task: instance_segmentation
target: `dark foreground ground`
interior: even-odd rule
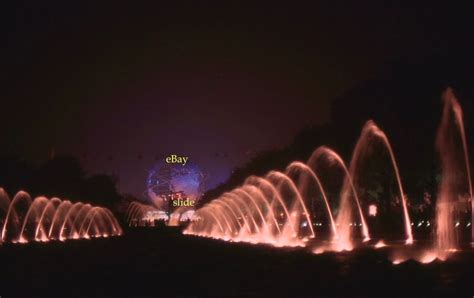
[[[276,249],[267,247],[223,242],[180,235],[176,230],[162,229],[129,231],[122,237],[89,241],[73,241],[62,243],[7,245],[0,247],[0,297],[37,297],[41,296],[76,297],[198,297],[205,296],[224,297],[229,296],[240,297],[244,296],[261,297],[375,296],[380,297],[395,296],[474,297],[474,252],[459,254],[447,262],[422,265],[411,261],[395,266],[390,263],[383,251],[365,249],[347,254],[333,254],[313,255],[302,249]]]

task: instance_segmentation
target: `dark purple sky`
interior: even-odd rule
[[[209,176],[208,186],[212,187],[226,179],[233,167],[247,161],[251,152],[286,145],[299,129],[308,124],[319,124],[329,121],[329,111],[331,99],[358,83],[372,76],[390,60],[406,57],[422,57],[425,52],[445,46],[465,30],[461,9],[404,5],[398,2],[374,1],[349,5],[336,3],[305,6],[275,5],[245,6],[240,2],[214,1],[193,1],[145,6],[100,5],[86,1],[74,5],[60,1],[17,2],[5,11],[3,33],[7,45],[1,49],[4,68],[1,78],[6,84],[1,95],[4,100],[1,121],[1,152],[11,152],[37,160],[45,159],[52,147],[59,154],[79,156],[89,172],[104,172],[118,175],[120,190],[138,195],[144,190],[147,171],[157,159],[169,153],[185,154]],[[447,26],[444,21],[449,12],[454,16]]]

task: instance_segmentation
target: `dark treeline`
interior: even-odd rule
[[[57,157],[46,161],[39,164],[35,164],[15,156],[0,156],[0,185],[9,194],[11,198],[20,190],[27,191],[33,198],[37,196],[56,197],[63,199],[67,199],[73,202],[79,201],[109,208],[115,208],[120,202],[122,198],[117,189],[117,180],[115,177],[103,174],[87,175],[78,160],[72,157]]]
[[[427,196],[435,197],[440,171],[435,145],[436,132],[441,119],[442,102],[441,96],[446,87],[452,87],[463,108],[470,156],[474,157],[474,116],[474,91],[472,79],[474,65],[472,56],[455,53],[421,58],[415,62],[393,62],[383,66],[383,70],[372,79],[356,86],[332,101],[330,122],[324,125],[303,128],[289,145],[284,148],[260,152],[244,166],[235,169],[227,182],[207,192],[200,204],[208,202],[221,194],[238,186],[250,175],[263,175],[271,170],[284,170],[289,163],[295,160],[306,161],[317,146],[326,145],[334,149],[349,163],[353,150],[365,121],[373,119],[389,138],[398,162],[406,193],[412,203],[422,203]],[[395,193],[396,189],[392,184],[388,186],[383,181],[394,181],[392,168],[386,159],[377,158],[378,154],[374,153],[374,158],[377,162],[371,165],[364,175],[369,175],[366,180],[373,177],[381,182],[372,189],[370,195],[381,198],[387,193]]]

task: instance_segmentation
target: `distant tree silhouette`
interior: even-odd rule
[[[384,66],[383,71],[377,73],[375,77],[364,82],[347,91],[332,101],[331,110],[331,122],[325,125],[305,127],[295,137],[292,143],[284,148],[260,152],[245,165],[234,170],[228,181],[207,192],[200,204],[206,203],[241,184],[249,175],[263,175],[270,170],[282,170],[293,160],[306,161],[315,148],[321,145],[326,145],[337,151],[349,163],[354,146],[366,120],[373,119],[384,130],[390,140],[399,164],[405,191],[413,203],[422,202],[425,193],[434,194],[438,191],[436,177],[439,173],[438,158],[434,145],[436,132],[441,118],[442,101],[440,96],[447,86],[453,87],[463,107],[466,121],[465,125],[471,157],[474,156],[474,140],[468,137],[474,135],[474,121],[470,121],[474,112],[474,88],[472,82],[472,71],[474,64],[471,54],[463,55],[456,53],[445,53],[413,61],[394,61]],[[365,190],[375,202],[389,192],[395,196],[394,189],[388,189],[383,185],[373,185],[377,190]],[[382,166],[389,170],[377,170],[376,174],[381,181],[393,181],[390,163]]]
[[[79,198],[81,195],[81,188],[85,178],[85,173],[77,159],[70,157],[57,157],[52,159],[51,159],[40,165],[35,174],[34,185],[31,191],[40,194],[48,196],[56,196],[66,198]]]
[[[87,176],[78,159],[66,156],[61,156],[50,159],[38,165],[33,164],[14,156],[4,156],[0,158],[0,187],[2,187],[12,196],[20,190],[25,190],[34,197],[42,195],[48,197],[58,197],[62,199],[68,199],[74,202],[79,201],[90,203],[115,209],[115,205],[119,203],[122,197],[117,190],[117,177],[101,174]]]
[[[30,189],[32,187],[32,183],[34,179],[35,169],[33,165],[18,157],[9,155],[10,156],[0,156],[0,187],[4,188],[7,192],[11,193],[15,193],[21,190],[26,188]]]
[[[85,201],[89,201],[101,205],[111,207],[120,201],[121,197],[117,190],[116,186],[117,182],[117,178],[112,176],[101,174],[88,177],[82,181],[81,191]]]

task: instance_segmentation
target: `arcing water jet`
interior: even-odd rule
[[[325,158],[329,160],[330,162],[339,165],[344,170],[345,178],[340,195],[339,212],[336,221],[336,225],[338,228],[338,233],[339,237],[336,244],[337,250],[350,250],[353,248],[351,222],[352,224],[352,207],[350,204],[349,196],[352,194],[358,210],[362,226],[362,234],[365,242],[371,239],[370,238],[369,229],[365,219],[357,192],[352,179],[351,173],[347,168],[343,160],[336,152],[329,148],[324,146],[321,146],[314,151],[307,163],[309,167],[316,169],[318,163],[320,159]]]
[[[32,200],[27,192],[21,191],[17,193],[11,202],[4,190],[0,188],[0,205],[4,211],[7,207],[7,212],[0,218],[3,222],[3,226],[1,232],[1,242],[24,243],[32,241],[38,241],[45,242],[53,239],[66,240],[72,238],[83,238],[117,236],[122,234],[122,229],[115,218],[108,209],[99,207],[84,209],[82,213],[74,212],[74,218],[71,225],[71,210],[75,210],[74,206],[83,207],[83,203],[77,203],[73,205],[68,201],[62,201],[58,198],[47,199],[46,197],[38,197]],[[79,231],[74,225],[81,227]]]
[[[371,120],[368,120],[365,125],[354,150],[350,169],[352,177],[357,177],[356,169],[359,169],[359,163],[361,163],[367,151],[367,147],[370,146],[371,140],[370,135],[379,138],[383,143],[388,151],[397,182],[403,210],[405,228],[406,238],[406,244],[413,244],[413,237],[410,217],[408,211],[407,202],[400,177],[399,170],[392,147],[385,133]]]
[[[382,143],[389,156],[396,181],[398,193],[401,200],[402,218],[405,233],[404,244],[412,244],[414,240],[408,202],[405,194],[399,169],[391,144],[386,134],[372,121],[368,121],[363,128],[353,152],[349,168],[335,151],[323,146],[316,149],[306,163],[295,161],[287,167],[285,173],[271,171],[264,177],[251,176],[238,188],[217,198],[197,211],[199,219],[188,226],[183,233],[232,241],[244,241],[254,243],[266,243],[276,246],[308,245],[325,239],[318,239],[314,227],[320,226],[306,204],[315,198],[315,188],[323,200],[332,234],[331,245],[316,246],[313,250],[317,254],[329,250],[350,250],[354,248],[357,236],[353,232],[353,228],[360,228],[365,245],[369,245],[370,235],[358,191],[361,166],[371,156],[368,150],[374,141]],[[473,207],[471,177],[466,138],[461,107],[449,88],[443,96],[444,104],[443,114],[436,141],[436,147],[440,155],[442,170],[442,177],[438,192],[436,216],[436,228],[435,252],[432,250],[418,258],[422,262],[428,262],[434,259],[434,255],[443,260],[453,251],[459,248],[455,234],[453,204],[459,197],[467,194]],[[332,206],[325,190],[327,181],[319,179],[327,174],[321,166],[323,162],[335,165],[341,170],[344,176],[339,191],[338,206]],[[413,252],[410,256],[405,253],[414,249],[407,245],[403,250],[399,250],[394,264],[414,257]],[[379,238],[373,247],[380,248],[392,245]],[[354,222],[352,212],[357,210],[360,223]],[[465,172],[465,176],[459,180],[459,172]],[[309,237],[317,238],[308,242]],[[371,216],[379,216],[376,211]]]
[[[463,192],[468,191],[472,207],[472,186],[467,146],[464,128],[463,116],[461,107],[458,102],[451,89],[447,89],[443,95],[443,100],[444,104],[442,118],[438,131],[436,141],[436,147],[440,156],[442,171],[442,176],[438,192],[438,197],[436,215],[436,246],[439,259],[446,259],[450,253],[458,248],[458,241],[454,225],[454,205],[459,196],[463,196]],[[458,176],[463,169],[465,170],[465,185],[459,185],[460,180]],[[456,146],[459,137],[462,144],[462,154]],[[458,156],[462,156],[461,160]],[[474,214],[474,211],[470,211]]]

